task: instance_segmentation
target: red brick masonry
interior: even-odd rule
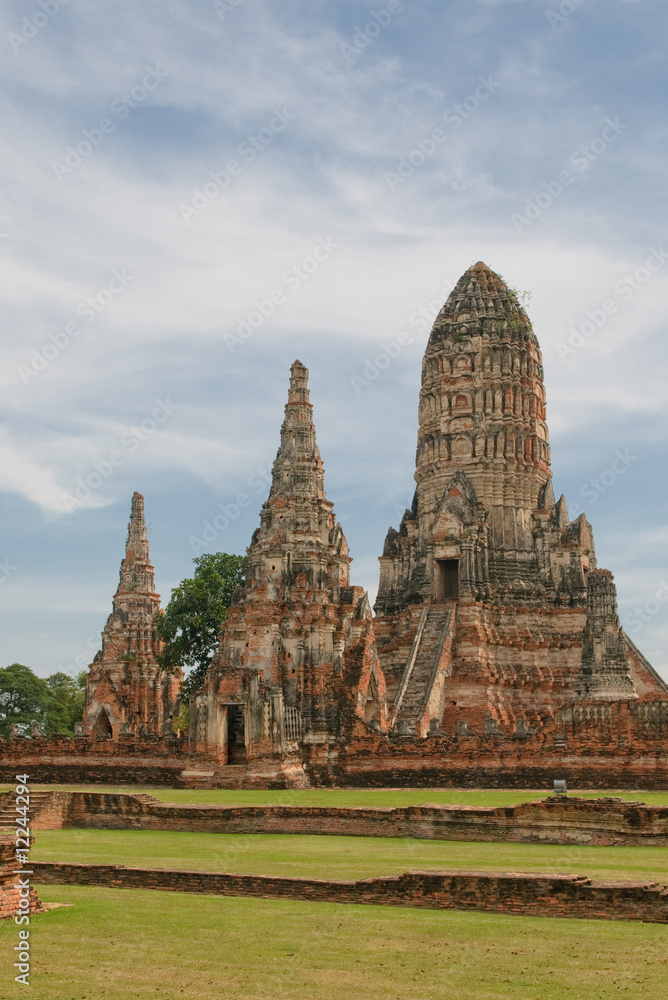
[[[7,834],[3,832],[0,836],[0,919],[12,919],[19,914],[19,879],[29,877],[32,883],[35,877],[25,874],[33,870],[32,864],[26,866],[16,862],[16,847],[14,834]],[[42,904],[31,884],[29,899],[29,909],[21,911],[31,914],[42,912]]]
[[[244,896],[325,902],[389,905],[424,908],[466,910],[538,916],[627,920],[668,923],[668,888],[656,883],[630,882],[597,882],[575,875],[542,875],[488,872],[407,872],[398,876],[352,881],[340,881],[132,868],[122,866],[40,862],[33,865],[36,881],[43,884],[74,884],[126,888],[153,889],[211,895]]]
[[[32,783],[108,783],[164,785],[174,787],[197,787],[198,782],[182,780],[182,772],[213,772],[218,757],[203,753],[196,755],[189,753],[188,743],[174,739],[138,739],[122,736],[115,741],[100,738],[56,736],[50,739],[38,738],[19,738],[0,740],[0,781],[11,783],[17,770],[23,770],[30,774]]]
[[[668,846],[668,807],[654,806],[612,798],[590,799],[571,797],[552,797],[544,800],[502,807],[441,806],[431,805],[391,808],[317,807],[294,805],[236,806],[164,804],[149,795],[54,791],[47,796],[31,821],[34,830],[68,827],[84,827],[118,829],[142,829],[239,834],[316,834],[476,841],[537,842],[563,844]]]
[[[221,753],[205,745],[189,746],[187,741],[172,739],[139,739],[123,736],[116,740],[58,736],[48,739],[0,739],[0,781],[11,782],[18,769],[28,772],[33,783],[127,784],[187,788],[378,787],[552,788],[553,778],[566,778],[569,787],[598,789],[615,788],[668,789],[668,727],[659,727],[644,739],[632,734],[626,741],[613,740],[607,733],[572,736],[560,744],[552,728],[526,739],[486,737],[391,738],[358,727],[344,748],[310,747],[306,764],[307,780],[301,770],[298,781],[286,771],[286,761],[276,757],[259,758],[246,765],[230,765],[221,760]]]

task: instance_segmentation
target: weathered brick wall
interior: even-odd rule
[[[355,719],[341,744],[302,746],[306,779],[299,760],[275,756],[254,759],[247,766],[231,766],[208,744],[189,747],[186,740],[160,740],[71,738],[0,740],[0,781],[12,781],[18,769],[28,771],[32,782],[140,785],[215,788],[282,788],[306,785],[332,787],[458,787],[551,789],[554,778],[565,778],[572,788],[668,789],[668,745],[664,738],[628,736],[618,740],[599,725],[580,725],[576,735],[551,725],[528,737],[498,736],[439,736],[426,739],[382,735]]]
[[[337,835],[458,840],[559,843],[563,844],[668,846],[668,807],[651,806],[614,799],[551,798],[541,801],[501,807],[423,806],[388,808],[305,807],[297,805],[270,805],[257,807],[176,805],[161,803],[151,797],[109,793],[73,792],[69,794],[68,824],[77,827],[119,829],[144,829],[237,834],[280,834]]]
[[[19,880],[26,869],[33,870],[32,865],[27,866],[17,863],[15,851],[16,849],[14,833],[10,835],[5,834],[0,836],[0,919],[13,919],[19,912],[20,891]],[[29,907],[20,911],[24,913],[34,913],[41,912],[43,908],[40,900],[35,890],[31,885],[29,896]]]
[[[153,889],[213,895],[239,896],[444,909],[470,910],[539,916],[613,919],[668,923],[668,889],[655,883],[629,882],[622,883],[596,882],[573,875],[527,875],[503,873],[433,872],[408,872],[395,877],[374,878],[360,881],[339,881],[129,868],[112,865],[89,865],[47,862],[34,864],[36,882],[47,884],[77,884],[125,888]]]
[[[12,782],[17,771],[28,772],[31,783],[144,785],[180,788],[208,788],[215,787],[238,788],[251,787],[280,789],[304,783],[304,773],[291,758],[276,757],[255,759],[247,766],[230,766],[225,764],[223,753],[207,744],[190,745],[187,739],[121,737],[117,740],[87,736],[74,738],[56,736],[52,738],[0,740],[0,782]]]
[[[307,771],[313,785],[335,785],[351,787],[424,787],[551,788],[554,778],[564,778],[574,788],[621,788],[668,789],[668,746],[663,738],[613,738],[595,726],[585,728],[575,737],[550,724],[528,738],[505,734],[498,736],[484,736],[479,731],[473,736],[440,736],[423,739],[407,736],[388,736],[376,733],[356,721],[344,745],[331,754],[330,748],[308,747]]]
[[[317,764],[309,771],[312,785],[339,785],[343,787],[398,787],[551,788],[554,779],[565,779],[570,787],[582,789],[631,789],[664,790],[668,788],[668,759],[664,753],[653,755],[639,751],[635,755],[630,747],[621,753],[607,754],[601,747],[579,748],[579,753],[548,747],[535,751],[503,747],[473,745],[439,753],[436,748],[431,752],[416,754],[412,750],[405,754],[362,754],[346,756],[332,767]]]
[[[31,830],[59,829],[70,825],[70,817],[72,802],[72,798],[70,793],[58,790],[54,790],[49,793],[31,812]]]
[[[0,741],[0,781],[12,781],[18,770],[28,772],[32,783],[79,783],[164,785],[171,787],[190,787],[189,777],[181,777],[184,771],[192,775],[192,783],[197,784],[197,775],[203,771],[212,774],[218,765],[218,755],[204,751],[192,754],[187,740],[153,738],[143,739],[124,737],[114,740],[88,736],[72,738],[61,736],[48,739],[34,739],[22,738]]]

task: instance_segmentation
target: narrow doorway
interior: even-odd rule
[[[437,575],[437,595],[439,600],[454,600],[458,599],[458,575],[459,559],[437,560],[438,577]]]
[[[228,762],[230,764],[246,764],[245,728],[244,705],[238,705],[228,704],[227,709]]]
[[[102,709],[99,714],[95,723],[94,730],[95,734],[102,737],[112,736],[112,728],[108,714],[106,710]]]

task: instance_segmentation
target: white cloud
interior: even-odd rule
[[[482,258],[513,285],[533,290],[529,311],[543,349],[555,467],[573,495],[620,443],[649,442],[664,455],[666,351],[663,329],[668,268],[661,270],[570,358],[560,360],[556,347],[663,238],[654,196],[665,162],[656,122],[660,121],[656,9],[613,5],[615,25],[633,24],[635,47],[608,54],[600,44],[601,12],[582,6],[563,37],[550,32],[542,9],[505,2],[406,5],[406,10],[349,67],[340,48],[368,14],[367,3],[244,3],[221,22],[209,2],[119,3],[110,8],[70,4],[14,56],[9,48],[0,69],[3,86],[0,185],[0,291],[7,317],[2,333],[0,484],[8,510],[26,526],[22,544],[38,564],[44,543],[85,548],[72,526],[107,523],[138,483],[152,492],[158,529],[174,533],[160,553],[167,561],[199,524],[218,496],[228,502],[275,453],[289,365],[299,355],[308,364],[330,493],[347,517],[346,532],[353,537],[353,573],[373,590],[382,536],[411,490],[420,359],[426,337],[409,318],[420,308],[439,310],[432,302],[471,263]],[[181,408],[85,500],[93,509],[58,518],[62,496],[166,395]],[[629,129],[528,228],[518,234],[511,221],[611,114],[629,122]],[[646,520],[656,548],[666,552],[654,499],[665,478],[661,458],[634,466],[635,493],[618,524],[610,524],[615,497],[591,513],[611,551],[617,538],[621,573],[629,573],[624,537],[630,519]],[[233,354],[222,338],[275,288],[287,288],[280,278],[330,235],[340,246]],[[392,194],[384,176],[490,73],[500,85]],[[178,209],[240,150],[284,106],[295,116],[200,214],[185,225]],[[134,276],[126,288],[26,386],[18,373],[65,323],[80,320],[79,304],[104,288],[119,267]],[[349,377],[407,326],[414,338],[389,371],[357,398]],[[58,182],[51,164],[107,115],[115,128],[72,173]],[[110,106],[158,63],[169,75],[122,121]],[[0,13],[0,33],[17,29],[25,6],[11,2]],[[66,586],[82,570],[61,560],[59,580]],[[53,599],[51,576],[41,588],[30,578],[40,601]],[[659,620],[647,626],[649,645],[659,646]],[[650,544],[638,572],[655,570]],[[189,568],[180,562],[164,571],[175,579]],[[243,550],[241,521],[229,544]],[[13,532],[0,545],[13,552]]]

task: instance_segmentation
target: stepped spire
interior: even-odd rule
[[[616,590],[611,572],[603,569],[590,572],[588,578],[587,605],[587,619],[583,637],[580,674],[576,684],[576,693],[579,698],[611,701],[638,698],[630,673],[624,641],[624,634],[620,625],[617,608]]]
[[[323,464],[317,446],[308,386],[308,369],[298,360],[291,367],[289,390],[269,495],[260,512],[260,523],[247,550],[244,587],[237,590],[223,624],[220,645],[209,670],[204,691],[191,705],[191,731],[197,740],[218,745],[228,763],[241,764],[263,754],[282,756],[295,753],[300,740],[323,745],[334,743],[357,716],[386,729],[389,723],[383,678],[378,666],[370,605],[363,588],[350,585],[350,559],[347,542],[325,493]]]
[[[315,430],[308,386],[308,369],[298,360],[292,365],[288,399],[281,431],[281,442],[273,468],[270,497],[283,496],[316,499],[325,499],[323,466],[319,450],[316,443]]]
[[[102,634],[102,647],[90,667],[86,685],[85,730],[116,738],[126,732],[164,734],[170,718],[176,713],[179,697],[179,688],[183,675],[181,668],[168,669],[161,666],[158,659],[164,647],[156,631],[156,616],[160,609],[160,596],[155,592],[153,567],[150,561],[143,496],[135,491],[132,501],[125,556],[121,563],[119,584],[113,599],[112,610]]]
[[[349,558],[346,540],[333,515],[333,505],[325,495],[323,464],[317,444],[308,387],[308,369],[298,360],[291,367],[290,387],[281,432],[280,446],[274,463],[271,490],[261,512],[261,525],[254,535],[248,553],[246,584],[250,591],[267,576],[284,588],[290,586],[299,573],[304,573],[311,587],[327,589],[338,595],[339,587],[349,585]]]
[[[480,261],[464,272],[437,317],[428,342],[423,365],[416,478],[420,513],[438,504],[450,479],[458,470],[467,476],[479,500],[490,510],[499,509],[499,528],[504,516],[500,508],[531,510],[538,505],[541,492],[551,477],[541,353],[528,317],[513,290],[485,264]],[[509,547],[524,547],[513,534]]]
[[[462,275],[434,322],[423,359],[415,479],[417,487],[412,509],[405,514],[399,532],[391,529],[387,536],[376,610],[384,614],[423,598],[444,597],[448,591],[446,560],[456,560],[460,592],[471,592],[484,599],[495,587],[514,596],[516,590],[537,593],[544,587],[536,549],[534,511],[541,510],[552,517],[553,500],[541,352],[530,322],[515,292],[483,262],[477,262]],[[567,512],[560,507],[554,514],[556,522],[567,524]],[[574,587],[584,599],[584,581],[580,574]],[[549,585],[559,586],[559,577]]]
[[[484,262],[480,261],[468,268],[458,281],[435,321],[429,343],[430,347],[448,337],[459,343],[463,338],[478,335],[505,340],[523,340],[537,343],[530,321],[514,290],[509,288],[501,276],[494,272]]]
[[[148,595],[155,596],[154,575],[154,569],[150,562],[148,541],[144,513],[144,497],[136,491],[132,498],[131,514],[128,526],[128,534],[125,557],[121,563],[119,585],[116,596],[129,593],[136,595]]]
[[[136,558],[148,562],[148,543],[144,512],[144,498],[140,493],[134,492],[132,499],[130,521],[128,525],[128,537],[126,545],[126,559]]]

